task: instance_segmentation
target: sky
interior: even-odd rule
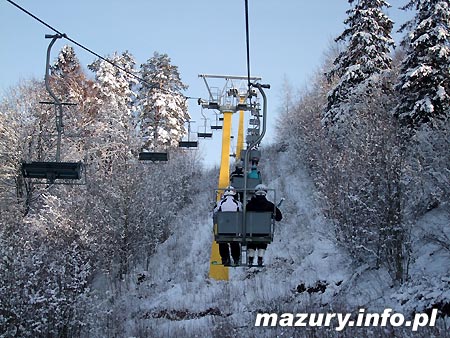
[[[76,1],[44,0],[15,0],[16,3],[74,40],[103,56],[128,50],[135,58],[138,65],[145,62],[156,52],[168,54],[174,65],[178,66],[182,81],[189,86],[185,96],[207,98],[207,90],[199,74],[247,75],[244,0],[188,0],[142,0],[120,1],[116,0]],[[345,29],[344,21],[350,5],[346,0],[282,0],[278,1],[260,0],[249,0],[250,52],[251,75],[262,77],[262,83],[270,83],[271,89],[266,91],[268,102],[268,129],[263,145],[274,140],[278,112],[282,104],[283,84],[287,80],[294,89],[304,88],[323,60],[324,55],[334,39]],[[0,95],[5,95],[6,89],[29,78],[44,79],[46,50],[50,41],[43,36],[55,33],[5,0],[0,0],[0,41],[1,45],[0,62]],[[200,150],[208,167],[220,163],[221,132],[215,132],[213,139],[200,139]],[[407,0],[392,0],[388,13],[398,26],[405,21],[405,14],[399,9]],[[203,125],[201,109],[193,99],[189,104],[189,111],[194,122],[191,127],[194,132]],[[73,46],[84,69],[97,58],[78,47]],[[64,44],[72,44],[66,40],[59,40],[52,49],[53,61]],[[214,125],[215,116],[214,111],[204,111]],[[237,133],[235,119],[233,133]]]

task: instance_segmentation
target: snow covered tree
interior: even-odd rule
[[[327,105],[322,121],[326,126],[338,121],[342,122],[349,118],[353,120],[352,104],[356,99],[355,95],[360,85],[373,75],[391,68],[390,50],[394,43],[391,37],[393,23],[382,11],[383,7],[391,6],[384,0],[361,0],[356,2],[355,7],[347,11],[349,16],[344,22],[349,26],[335,41],[348,41],[348,45],[338,56],[334,62],[334,67],[327,74],[329,80],[336,83],[329,93]],[[350,5],[356,0],[349,0]]]
[[[395,114],[404,124],[411,128],[416,128],[425,123],[433,125],[439,120],[447,120],[450,116],[450,5],[448,0],[410,0],[404,9],[416,8],[416,16],[402,27],[404,29],[413,28],[404,39],[403,44],[407,51],[402,64],[401,73],[397,87],[401,101],[396,108]]]
[[[92,115],[97,111],[96,100],[96,89],[93,88],[93,81],[88,79],[76,55],[74,50],[71,46],[65,45],[60,51],[56,60],[51,67],[50,85],[53,92],[59,97],[61,101],[66,102],[74,103],[75,106],[64,107],[64,115],[63,122],[66,129],[78,132],[86,127],[86,125],[90,124]]]
[[[177,146],[179,141],[185,133],[184,125],[189,118],[185,99],[181,91],[187,89],[187,85],[182,82],[178,71],[178,67],[171,64],[171,61],[167,54],[160,54],[155,52],[153,57],[145,63],[141,65],[141,77],[147,82],[142,84],[138,95],[139,119],[139,123],[144,143],[144,149],[154,149],[160,146]]]
[[[132,221],[129,216],[131,205],[136,188],[138,177],[136,169],[137,160],[135,159],[137,146],[133,124],[133,115],[134,109],[132,103],[135,97],[134,87],[136,80],[131,74],[135,73],[135,62],[133,56],[127,52],[120,54],[115,54],[107,60],[99,60],[90,65],[89,69],[95,71],[96,82],[94,86],[97,91],[97,104],[99,108],[90,127],[90,133],[92,140],[90,166],[94,175],[93,184],[89,186],[88,208],[94,212],[87,211],[89,222],[97,222],[101,230],[95,231],[101,248],[100,259],[103,271],[114,270],[114,265],[118,262],[120,273],[126,271],[127,263],[125,257],[129,256],[130,229]],[[104,199],[100,196],[115,196],[115,199]],[[115,66],[116,65],[127,70],[127,73]],[[103,210],[110,210],[105,214]]]

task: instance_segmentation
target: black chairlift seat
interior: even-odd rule
[[[178,146],[181,148],[197,148],[198,146],[198,141],[180,141]]]
[[[168,161],[168,153],[166,152],[140,152],[139,155],[138,159],[142,161],[165,162]]]
[[[22,163],[22,173],[25,178],[46,179],[52,182],[57,179],[64,180],[77,180],[81,179],[82,175],[82,162],[32,162],[30,163]]]
[[[247,211],[245,214],[245,223],[246,231],[245,242],[256,242],[271,243],[273,239],[274,221],[272,217],[273,212],[263,212]],[[222,242],[243,242],[243,212],[218,212],[216,215],[216,224],[214,230],[215,241],[219,243]]]
[[[214,125],[210,127],[212,128],[210,129],[215,130],[220,130],[224,128],[220,125]]]
[[[198,132],[197,135],[198,138],[212,138],[213,134],[212,133],[202,132]]]

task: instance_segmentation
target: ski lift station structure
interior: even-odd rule
[[[221,193],[231,184],[243,197],[243,211],[229,212],[218,212],[214,220],[214,239],[211,250],[209,277],[218,280],[228,280],[228,267],[218,264],[221,260],[218,243],[239,242],[241,249],[241,266],[247,266],[247,243],[252,242],[270,243],[273,239],[274,221],[272,217],[272,212],[253,212],[246,211],[246,203],[247,199],[258,184],[262,183],[261,179],[248,178],[247,174],[250,163],[258,163],[261,156],[258,147],[266,132],[267,110],[267,99],[263,90],[271,86],[257,83],[262,78],[256,77],[200,74],[199,77],[203,79],[207,88],[209,96],[208,101],[198,100],[202,108],[218,110],[223,119],[222,132],[222,148],[218,187],[216,195],[216,201],[220,201]],[[230,177],[230,148],[232,115],[239,112],[239,120],[236,153],[237,161],[242,160],[244,171],[242,177]],[[219,79],[226,81],[224,87],[214,95],[208,80]],[[248,146],[244,150],[244,122],[246,110],[251,113],[245,142]],[[252,86],[243,90],[233,84],[237,81],[241,82],[246,80],[253,81]],[[260,107],[258,101],[258,91],[261,95],[263,100],[263,114],[260,116]],[[275,190],[269,189],[276,199]]]

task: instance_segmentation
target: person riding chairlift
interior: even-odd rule
[[[272,202],[268,201],[266,197],[267,193],[267,188],[264,184],[260,184],[255,187],[255,193],[251,200],[247,203],[246,208],[247,211],[259,211],[263,212],[265,211],[276,212],[273,216],[277,222],[282,220],[282,213]],[[257,259],[258,266],[263,266],[263,259],[265,251],[267,248],[267,243],[257,242],[249,242],[247,247],[248,249],[248,265],[253,265],[254,258],[256,250],[258,250],[258,261]]]
[[[218,212],[231,212],[242,211],[243,207],[241,202],[235,198],[237,197],[236,189],[232,186],[228,186],[225,190],[222,198],[216,205],[214,209],[213,215],[214,219]],[[226,243],[220,242],[222,243],[218,243],[219,247],[219,252],[224,266],[231,266],[230,251],[231,248],[231,255],[233,259],[235,265],[239,265],[240,253],[240,248],[239,244],[235,242]]]
[[[259,179],[261,178],[261,174],[258,170],[256,165],[252,165],[251,168],[250,172],[247,175],[248,178],[255,179]]]

